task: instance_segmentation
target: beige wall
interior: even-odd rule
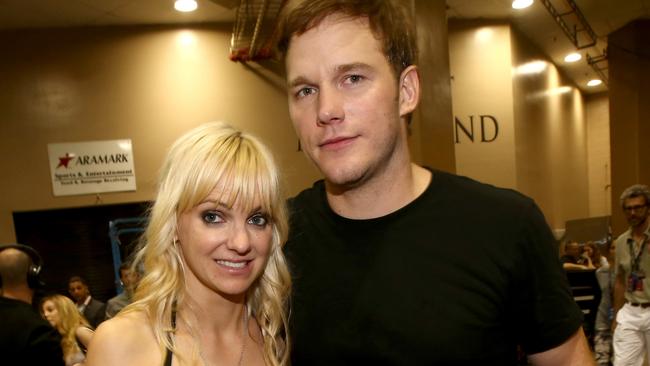
[[[619,198],[624,189],[633,184],[639,183],[650,185],[650,146],[647,142],[650,137],[650,124],[647,119],[650,114],[650,61],[647,56],[650,36],[650,20],[640,20],[626,26],[609,35],[608,44],[610,114],[612,205],[612,218],[613,234],[618,235],[628,228],[620,208]]]
[[[456,21],[450,24],[450,56],[452,75],[452,92],[454,116],[468,125],[469,115],[475,115],[474,133],[479,136],[472,144],[461,132],[456,148],[456,168],[458,173],[499,186],[514,188],[531,197],[538,203],[551,227],[558,230],[563,229],[567,220],[589,217],[589,193],[587,155],[587,139],[585,109],[581,93],[537,50],[508,24],[497,24],[481,21]],[[480,131],[477,132],[476,115],[489,114],[495,116],[499,123],[499,136],[493,143],[480,143]],[[542,66],[535,71],[534,66]]]
[[[590,216],[604,216],[611,215],[611,179],[610,143],[609,128],[609,98],[606,92],[593,95],[587,96],[585,106],[586,104],[588,147],[589,193],[589,208]]]
[[[513,87],[515,99],[516,147],[518,189],[533,198],[539,204],[552,228],[562,230],[565,226],[565,221],[589,217],[589,192],[587,154],[587,135],[585,109],[582,95],[572,82],[561,74],[557,67],[548,61],[541,52],[533,47],[531,42],[515,31],[512,35],[513,50],[512,54],[513,76]],[[531,65],[542,65],[538,73],[527,70]]]
[[[0,78],[2,85],[0,89],[0,151],[4,176],[0,183],[0,242],[15,241],[11,213],[15,211],[70,207],[150,200],[154,197],[156,175],[168,145],[183,132],[203,122],[214,120],[225,120],[257,135],[270,146],[276,155],[287,182],[287,194],[293,194],[312,183],[319,175],[302,153],[297,151],[297,141],[289,120],[282,78],[255,64],[247,66],[227,60],[231,28],[227,26],[185,29],[162,27],[102,28],[10,32],[0,33]],[[115,139],[132,138],[138,191],[133,192],[61,197],[53,197],[48,164],[47,143]]]
[[[455,133],[456,173],[467,176],[502,187],[517,188],[515,164],[513,105],[510,56],[511,52],[510,37],[510,27],[506,25],[495,25],[470,22],[451,22],[449,32],[450,59],[452,82],[452,102],[454,118],[458,120],[455,124]],[[498,124],[498,136],[491,142],[497,132],[493,120],[484,117],[481,125],[481,116],[494,116]],[[461,123],[469,132],[470,138],[456,123]]]

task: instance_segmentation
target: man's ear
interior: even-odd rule
[[[420,87],[419,72],[417,66],[413,65],[410,65],[401,73],[399,83],[399,115],[402,117],[413,112],[419,103],[420,93]]]

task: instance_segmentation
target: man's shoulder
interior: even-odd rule
[[[101,301],[96,299],[93,297],[91,300],[89,304],[89,306],[100,307],[105,305],[105,303]]]
[[[112,307],[117,306],[123,306],[123,304],[127,303],[129,299],[128,298],[124,292],[121,293],[109,299],[106,304],[108,308]]]
[[[0,311],[5,314],[11,312],[13,316],[17,316],[29,318],[37,320],[40,322],[40,317],[35,311],[31,305],[19,300],[12,299],[0,296]]]
[[[0,298],[0,313],[7,316],[7,321],[11,321],[13,323],[20,323],[23,330],[42,329],[47,330],[51,328],[49,324],[37,313],[31,305],[22,301],[1,297]]]
[[[4,297],[0,296],[0,309],[2,312],[11,311],[16,313],[25,314],[29,316],[33,315],[39,317],[33,307],[29,304],[19,300]]]
[[[325,188],[323,179],[318,181],[314,182],[312,186],[301,191],[295,196],[288,199],[287,202],[288,207],[291,213],[295,213],[297,211],[303,210],[308,207],[320,207],[324,202],[323,197]]]
[[[631,229],[628,228],[628,229],[619,235],[615,240],[618,244],[623,243],[630,237],[631,233]],[[618,246],[617,247],[618,249]]]
[[[518,207],[523,205],[527,206],[533,204],[533,200],[521,193],[513,189],[508,188],[498,187],[488,183],[481,182],[472,178],[441,171],[433,170],[433,175],[432,182],[429,189],[435,191],[435,194],[453,201],[461,200],[475,204],[481,204],[490,206],[497,204],[501,207],[507,206]]]

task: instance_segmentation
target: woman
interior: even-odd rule
[[[210,123],[198,127],[178,139],[171,147],[162,169],[157,197],[151,209],[149,221],[135,265],[143,264],[144,274],[134,295],[135,301],[114,318],[105,322],[99,327],[88,354],[88,365],[287,365],[289,349],[285,309],[290,289],[290,279],[281,248],[287,233],[286,211],[280,191],[278,172],[270,153],[257,139],[222,123]]]
[[[86,319],[81,315],[73,302],[67,297],[60,295],[53,295],[44,298],[40,307],[42,316],[60,333],[62,337],[61,344],[66,365],[77,365],[82,363],[85,358],[85,352],[94,333]]]
[[[605,256],[601,255],[600,251],[594,242],[588,241],[590,242],[585,243],[584,248],[583,256],[588,262],[592,264],[591,268],[595,268],[597,269],[603,267],[608,267],[609,265],[607,258]]]

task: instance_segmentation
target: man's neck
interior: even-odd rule
[[[431,179],[431,173],[427,170],[409,162],[405,169],[400,169],[396,171],[384,172],[381,176],[371,179],[357,187],[342,190],[337,187],[333,187],[326,182],[326,191],[328,202],[333,210],[341,216],[352,219],[369,219],[384,216],[409,204],[425,191]]]
[[[31,305],[33,297],[33,290],[26,286],[21,286],[19,287],[4,287],[2,290],[2,297],[21,301]]]
[[[87,305],[90,301],[91,299],[91,295],[89,295],[86,297],[81,301],[77,303],[77,305],[78,307]]]

